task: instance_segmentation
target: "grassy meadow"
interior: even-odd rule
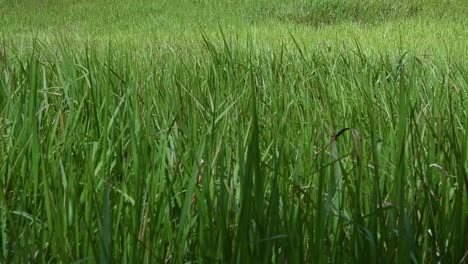
[[[464,0],[294,0],[290,1],[270,0],[137,0],[133,1],[109,0],[0,0],[0,263],[406,263],[464,263],[468,261],[468,23],[468,3]]]

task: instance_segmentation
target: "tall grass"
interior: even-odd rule
[[[223,38],[219,42],[204,38],[202,53],[183,49],[163,51],[146,50],[134,51],[110,45],[105,52],[86,45],[80,49],[68,49],[66,42],[54,48],[35,42],[31,49],[21,50],[4,45],[0,53],[0,245],[0,262],[170,262],[299,263],[303,262],[458,263],[466,260],[467,245],[468,93],[467,64],[463,59],[422,57],[407,53],[368,54],[358,46],[339,50],[319,49],[285,45],[276,50],[263,50],[251,39],[245,44]]]

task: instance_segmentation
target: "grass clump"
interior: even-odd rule
[[[68,49],[66,42],[53,48],[37,43],[21,51],[13,47],[4,47],[0,57],[0,88],[1,260],[8,262],[77,262],[94,260],[140,262],[336,262],[461,262],[466,254],[467,184],[467,63],[462,59],[430,58],[407,53],[389,52],[376,55],[367,53],[359,46],[337,50],[321,49],[309,50],[297,42],[295,48],[283,44],[281,49],[266,50],[251,39],[246,43],[224,38],[214,42],[206,36],[201,51],[146,50],[130,51],[112,44],[104,52],[87,45],[77,49]]]

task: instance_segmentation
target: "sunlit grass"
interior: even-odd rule
[[[151,2],[65,1],[48,0],[33,7],[30,2],[2,0],[0,10],[1,31],[0,64],[0,263],[36,262],[227,263],[463,263],[467,259],[468,175],[468,78],[466,18],[461,15],[468,7],[461,1],[396,1],[393,5],[385,1],[347,1],[345,9],[340,1],[293,1],[288,4],[278,1],[181,1],[179,6],[172,1]]]
[[[305,49],[299,45],[294,49],[258,52],[254,42],[240,43],[224,40],[221,47],[205,38],[205,54],[187,52],[183,57],[171,53],[136,53],[110,47],[104,54],[89,47],[68,51],[66,44],[56,52],[41,44],[18,55],[12,48],[2,52],[1,108],[2,240],[2,257],[8,261],[77,261],[88,259],[142,261],[234,261],[297,262],[318,259],[322,262],[345,260],[360,262],[372,257],[373,261],[394,261],[412,258],[415,262],[459,261],[465,253],[467,119],[465,102],[467,95],[466,62],[458,59],[436,61],[408,53],[370,56],[357,47],[334,51]]]

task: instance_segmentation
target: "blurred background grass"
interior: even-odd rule
[[[449,50],[457,56],[465,56],[468,43],[468,2],[463,0],[398,0],[394,1],[372,0],[361,1],[353,0],[317,0],[267,1],[263,0],[255,1],[242,0],[224,1],[203,0],[151,1],[146,0],[134,1],[68,1],[49,0],[43,1],[3,0],[0,6],[0,31],[5,38],[19,40],[39,35],[42,40],[58,38],[76,39],[79,44],[84,38],[106,42],[110,40],[136,46],[158,44],[179,45],[194,49],[201,40],[201,32],[210,35],[219,34],[219,27],[223,28],[226,35],[241,38],[254,35],[259,45],[277,47],[290,40],[290,33],[299,41],[309,46],[336,46],[353,44],[358,41],[364,49],[380,51],[402,49],[423,53],[445,52]]]

